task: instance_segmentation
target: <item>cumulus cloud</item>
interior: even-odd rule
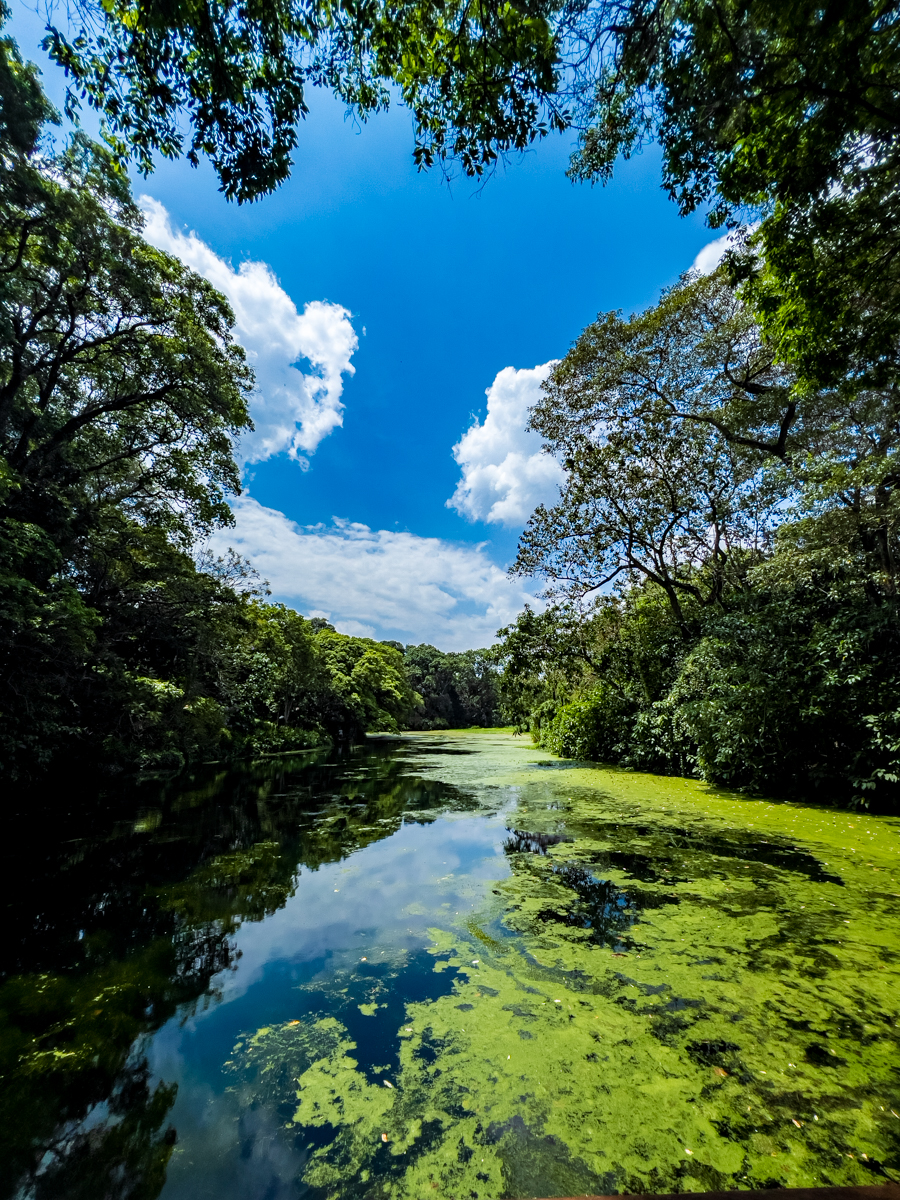
[[[555,364],[550,362],[531,369],[503,368],[487,391],[487,414],[482,424],[476,420],[453,449],[454,457],[462,469],[462,477],[448,505],[466,517],[511,526],[522,525],[540,502],[554,502],[563,473],[558,463],[542,451],[540,435],[525,430],[529,410],[541,397],[541,386]]]
[[[709,243],[700,250],[692,265],[692,269],[703,274],[710,274],[717,268],[728,249],[736,248],[744,238],[758,228],[758,222],[754,222],[745,228],[731,231]]]
[[[282,514],[245,495],[234,502],[235,527],[215,535],[212,548],[218,554],[230,546],[250,560],[271,587],[274,597],[310,615],[325,616],[340,632],[412,642],[429,642],[447,651],[489,645],[499,627],[510,622],[534,596],[489,559],[483,547],[457,543],[400,532],[373,530],[361,524],[336,519],[331,526],[300,527]]]
[[[226,295],[235,313],[237,339],[245,349],[257,378],[257,392],[250,406],[256,431],[243,437],[237,455],[245,463],[259,462],[285,451],[305,468],[308,464],[304,455],[313,452],[325,436],[342,423],[343,374],[354,374],[351,358],[359,343],[348,310],[337,304],[312,300],[300,314],[267,263],[246,261],[237,270],[213,252],[195,233],[185,234],[173,228],[167,209],[152,197],[142,196],[139,201],[146,217],[145,236],[155,246],[179,258]],[[311,364],[312,372],[305,374],[296,364],[305,358]]]

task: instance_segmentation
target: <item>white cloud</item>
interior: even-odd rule
[[[213,549],[220,554],[228,545],[249,559],[272,588],[273,596],[310,615],[326,616],[340,632],[419,643],[427,641],[447,651],[474,648],[492,643],[497,629],[513,620],[527,601],[535,605],[534,596],[489,559],[483,547],[417,536],[406,532],[377,531],[358,523],[336,520],[332,526],[300,527],[281,513],[245,496],[234,502],[236,526],[215,535]]]
[[[320,300],[307,303],[301,315],[266,263],[244,261],[237,270],[213,252],[195,233],[185,234],[174,229],[165,207],[150,196],[141,196],[140,203],[146,217],[145,236],[153,245],[179,258],[227,296],[236,316],[236,338],[245,349],[256,375],[258,391],[250,407],[256,431],[242,437],[237,456],[245,463],[262,461],[284,451],[306,468],[304,453],[312,453],[324,437],[342,423],[343,374],[354,374],[351,358],[359,344],[347,308]],[[314,370],[307,375],[294,364],[306,358]]]
[[[512,526],[524,524],[538,503],[555,501],[563,473],[558,463],[542,451],[540,435],[525,430],[529,410],[541,397],[541,386],[555,364],[551,362],[530,369],[503,368],[487,391],[487,414],[482,425],[476,420],[452,450],[462,470],[462,477],[448,505],[467,517]]]
[[[709,243],[699,251],[692,265],[692,269],[703,274],[711,274],[718,266],[729,247],[732,236],[728,233]]]
[[[704,246],[696,256],[692,265],[692,269],[705,275],[710,274],[717,268],[725,254],[730,249],[738,247],[742,240],[758,228],[758,222],[754,222],[746,227],[730,231]]]

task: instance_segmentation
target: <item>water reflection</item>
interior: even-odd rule
[[[507,832],[511,835],[504,843],[504,850],[509,854],[523,853],[546,854],[550,847],[566,842],[570,842],[574,839],[563,834],[543,832],[531,832],[507,828]]]
[[[173,1085],[151,1082],[146,1039],[178,1013],[188,1012],[220,994],[223,975],[237,967],[235,936],[244,922],[260,922],[280,909],[294,893],[298,872],[342,860],[355,851],[394,834],[403,822],[429,823],[436,813],[473,808],[472,797],[437,781],[416,778],[392,755],[390,745],[375,746],[341,764],[308,754],[228,772],[210,770],[179,786],[146,784],[126,794],[110,789],[100,796],[26,797],[10,818],[6,848],[21,884],[10,896],[6,915],[4,968],[0,977],[0,1159],[4,1164],[4,1195],[150,1199],[160,1193],[177,1135],[168,1118],[178,1090]],[[397,994],[392,1006],[398,1013],[408,997],[429,994],[410,986]]]
[[[426,1194],[490,1198],[875,1181],[900,1171],[899,961],[896,832],[888,821],[864,826],[865,848],[813,810],[767,808],[709,796],[681,781],[682,803],[642,782],[637,801],[587,785],[577,765],[537,775],[531,749],[501,737],[449,735],[378,742],[346,755],[301,756],[225,772],[213,767],[175,785],[145,784],[27,801],[7,822],[8,876],[27,880],[9,899],[0,1001],[0,1155],[7,1169],[4,1196],[150,1200],[348,1198],[419,1200]]]

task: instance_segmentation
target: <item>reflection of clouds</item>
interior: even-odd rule
[[[301,868],[296,891],[283,908],[261,923],[244,923],[236,938],[242,955],[237,971],[219,980],[225,1004],[236,999],[261,979],[269,966],[286,960],[306,962],[327,956],[331,970],[346,958],[345,966],[374,951],[421,946],[429,924],[454,919],[458,908],[461,917],[483,893],[483,882],[505,876],[509,872],[504,856],[495,854],[505,832],[502,821],[478,816],[443,817],[429,825],[405,824],[391,836],[354,853],[349,860],[312,869]],[[424,907],[421,915],[404,911],[414,904]],[[440,904],[450,902],[451,908],[441,911]]]
[[[182,1154],[176,1153],[169,1162],[165,1190],[166,1200],[196,1200],[198,1175],[203,1180],[204,1196],[263,1196],[268,1200],[295,1200],[297,1177],[308,1159],[309,1152],[283,1136],[282,1123],[276,1111],[263,1106],[253,1109],[242,1108],[237,1094],[227,1092],[223,1095],[208,1084],[191,1077],[179,1081],[179,1090],[172,1116]]]
[[[488,884],[509,874],[508,862],[502,851],[506,819],[496,811],[515,799],[515,791],[492,793],[502,804],[471,812],[448,813],[422,824],[410,812],[395,833],[352,853],[348,858],[313,869],[300,865],[295,893],[278,912],[260,922],[244,922],[236,939],[242,955],[235,970],[213,980],[224,998],[190,1015],[183,1024],[174,1019],[153,1039],[151,1061],[156,1076],[179,1086],[171,1119],[178,1132],[179,1151],[169,1163],[166,1200],[195,1200],[198,1171],[210,1195],[266,1196],[267,1200],[295,1200],[297,1179],[308,1154],[295,1139],[285,1137],[278,1114],[270,1108],[248,1113],[238,1092],[224,1090],[229,1080],[220,1071],[241,1034],[303,1016],[307,1003],[302,991],[306,984],[343,987],[356,973],[361,957],[403,975],[409,954],[431,944],[430,928],[465,931],[465,918],[480,909]],[[386,1032],[391,1039],[397,1030],[377,1027],[386,1016],[379,1009],[369,1019],[375,1049]],[[393,984],[374,977],[366,999],[378,1004]],[[463,785],[470,794],[478,787],[466,760]],[[448,764],[442,764],[426,774],[445,775]]]

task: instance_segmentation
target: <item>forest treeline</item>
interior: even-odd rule
[[[897,204],[900,133],[900,9],[868,0],[834,10],[750,0],[648,6],[637,1],[483,5],[478,14],[420,0],[343,25],[342,9],[286,5],[265,13],[216,0],[196,25],[191,10],[162,16],[153,5],[79,7],[86,26],[76,37],[51,28],[46,45],[104,119],[104,143],[50,137],[58,118],[11,39],[0,40],[0,752],[4,776],[25,778],[61,762],[173,768],[186,761],[288,750],[369,731],[512,722],[558,753],[683,774],[750,791],[892,807],[900,789],[900,621],[897,475],[900,440],[900,305]],[[573,176],[600,180],[650,137],[663,147],[663,183],[684,213],[700,208],[735,236],[715,273],[686,275],[644,314],[602,313],[557,365],[529,419],[566,473],[558,500],[530,517],[513,571],[544,580],[549,608],[523,613],[492,650],[454,654],[347,636],[272,602],[245,562],[204,551],[211,533],[232,521],[228,498],[240,490],[233,442],[248,428],[253,381],[226,300],[207,282],[145,241],[122,162],[183,151],[177,111],[188,116],[191,161],[210,156],[227,196],[249,201],[288,175],[306,83],[328,86],[362,116],[385,105],[392,85],[415,110],[419,165],[440,161],[476,175],[553,127],[577,131]]]

